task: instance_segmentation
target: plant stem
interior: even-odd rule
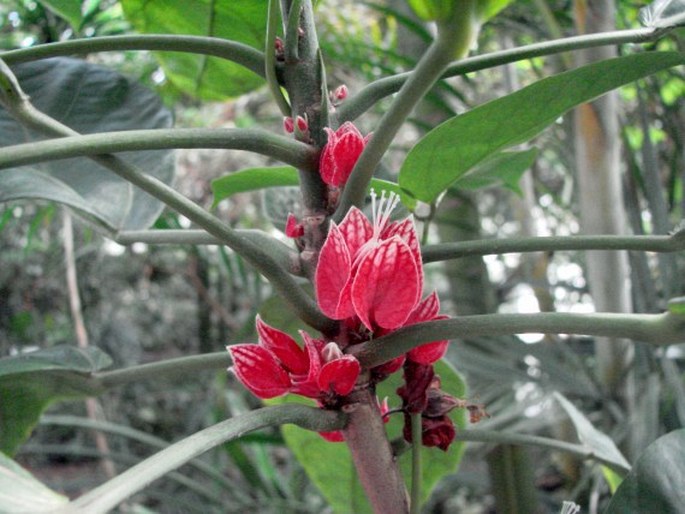
[[[84,135],[73,133],[68,134],[49,133],[54,137],[59,138],[10,146],[0,149],[0,168],[7,168],[65,158],[131,151],[185,148],[217,148],[250,151],[271,157],[300,168],[310,170],[316,166],[316,149],[303,143],[264,130],[252,129],[146,129],[140,130],[106,132]],[[39,124],[33,127],[38,128],[45,125]]]
[[[345,423],[345,415],[339,412],[328,411],[296,404],[286,404],[255,410],[227,420],[200,431],[168,447],[70,503],[68,507],[57,511],[53,514],[99,514],[108,512],[121,502],[143,489],[150,483],[205,452],[223,443],[236,439],[249,432],[266,427],[291,423],[310,430],[321,431],[332,431],[340,429]]]
[[[626,43],[646,43],[658,40],[672,30],[672,28],[664,29],[644,28],[632,30],[624,30],[572,37],[560,39],[518,47],[464,59],[448,66],[440,78],[447,78],[494,67],[526,59],[555,54],[568,51],[607,45],[616,45]],[[398,91],[411,77],[412,71],[377,80],[369,84],[356,95],[346,100],[338,109],[338,116],[341,122],[353,120],[369,110],[376,102]]]
[[[627,236],[605,235],[575,236],[557,236],[545,237],[477,240],[454,243],[443,243],[426,246],[422,250],[422,257],[424,263],[441,261],[476,255],[554,251],[596,250],[623,250],[657,252],[673,252],[685,250],[685,228],[669,236]]]
[[[421,462],[422,432],[422,417],[421,413],[410,413],[411,420],[412,436],[412,476],[410,506],[410,514],[420,514],[421,494],[421,483],[422,479]]]
[[[219,38],[195,36],[165,34],[167,35],[133,35],[96,37],[51,43],[25,48],[0,52],[0,58],[9,64],[14,64],[52,57],[79,54],[88,54],[96,52],[136,50],[168,51],[192,53],[215,56],[241,65],[260,76],[264,76],[265,69],[264,54],[258,50],[242,43]]]
[[[140,380],[180,379],[186,379],[193,376],[197,373],[204,371],[226,368],[232,363],[228,352],[222,351],[211,353],[176,358],[105,372],[95,373],[92,378],[96,383],[96,389],[116,387]]]
[[[267,31],[265,45],[265,76],[270,90],[283,116],[291,116],[291,108],[288,102],[285,98],[281,90],[276,71],[276,50],[275,45],[278,20],[278,13],[277,0],[269,0],[268,9]]]
[[[236,232],[217,218],[164,183],[152,176],[145,174],[133,166],[113,155],[93,155],[93,160],[183,215],[236,251],[269,280],[274,288],[293,308],[299,317],[311,326],[322,332],[333,332],[337,324],[322,314],[318,309],[314,301],[297,283],[287,270],[277,263],[272,256],[258,245]],[[59,139],[48,142],[59,145],[66,138],[80,135],[70,128],[34,108],[10,69],[4,62],[0,59],[0,101],[19,122],[42,133]],[[27,146],[37,146],[43,143],[32,143]]]
[[[598,313],[588,314],[554,313],[474,315],[420,323],[402,328],[392,333],[353,347],[353,352],[364,368],[370,368],[389,361],[426,342],[450,339],[511,335],[527,333],[564,334],[579,334],[591,336],[604,336],[633,339],[637,341],[647,342],[657,346],[664,346],[685,341],[685,316],[669,312],[661,314],[628,314]]]
[[[440,77],[455,54],[463,53],[470,43],[472,34],[471,15],[475,5],[470,1],[466,1],[463,8],[455,8],[454,20],[450,30],[439,30],[437,37],[420,60],[413,71],[403,77],[399,92],[379,122],[372,136],[357,162],[349,178],[341,197],[339,206],[334,216],[334,220],[339,223],[353,204],[362,207],[369,183],[377,166],[401,127],[413,110]]]
[[[375,395],[367,386],[354,392],[347,397],[349,409],[345,410],[349,416],[349,420],[343,431],[345,441],[349,448],[361,483],[366,493],[374,512],[378,514],[386,513],[403,514],[408,513],[408,503],[407,494],[401,474],[387,437]]]

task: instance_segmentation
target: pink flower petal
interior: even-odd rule
[[[262,321],[261,317],[257,315],[256,322],[256,328],[262,345],[268,350],[273,353],[287,371],[294,374],[306,374],[309,368],[309,358],[292,337],[285,333],[268,325]]]
[[[435,319],[438,315],[440,308],[439,298],[436,291],[435,291],[419,302],[408,318],[405,324],[408,325]]]
[[[409,217],[404,220],[399,222],[395,222],[388,225],[381,235],[381,239],[388,239],[396,235],[400,237],[410,248],[420,271],[420,281],[419,296],[423,289],[423,269],[420,245],[419,239],[412,218]],[[420,299],[417,296],[417,301]]]
[[[354,356],[349,355],[345,355],[340,358],[327,363],[322,367],[318,377],[318,383],[320,390],[327,393],[330,392],[343,396],[350,393],[354,387],[360,372],[360,364]]]
[[[325,439],[326,441],[333,442],[344,442],[344,437],[342,431],[333,431],[331,432],[319,432],[319,435]]]
[[[373,235],[373,227],[365,215],[357,207],[352,207],[348,212],[339,227],[339,229],[347,245],[350,257],[354,261],[355,256],[359,250]]]
[[[306,375],[292,376],[293,383],[292,392],[311,398],[315,399],[319,397],[321,392],[318,383],[318,377],[323,365],[321,353],[325,345],[323,341],[313,338],[304,331],[299,331],[305,343],[305,349],[308,355],[309,361],[309,368]]]
[[[245,387],[258,397],[264,399],[272,398],[284,394],[289,391],[291,384],[290,378],[286,372],[278,363],[272,354],[261,346],[253,344],[241,344],[227,347],[233,361],[232,370]]]
[[[352,299],[355,311],[364,325],[370,330],[374,330],[376,325],[386,329],[394,329],[402,326],[415,306],[419,295],[420,273],[412,253],[408,245],[398,237],[394,237],[384,241],[371,251],[362,259],[352,285]]]
[[[446,352],[449,341],[447,340],[443,340],[425,344],[410,350],[407,355],[408,359],[414,362],[425,365],[433,364],[442,358]]]
[[[320,252],[315,277],[316,296],[319,307],[324,314],[334,319],[343,319],[352,315],[354,311],[350,300],[341,303],[343,289],[348,281],[351,271],[351,258],[344,238],[338,227],[333,223],[331,223],[328,236]]]

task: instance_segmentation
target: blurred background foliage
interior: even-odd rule
[[[117,368],[184,355],[222,350],[225,344],[255,340],[253,319],[263,301],[271,296],[269,285],[231,250],[214,247],[150,246],[140,243],[125,247],[106,239],[87,224],[76,225],[76,262],[84,319],[92,343],[111,355]],[[587,416],[613,438],[631,461],[650,443],[667,431],[685,426],[684,354],[682,345],[663,351],[638,345],[618,389],[608,389],[598,377],[593,341],[580,336],[483,338],[453,343],[447,358],[467,377],[470,399],[485,404],[490,417],[477,426],[574,439],[573,431],[551,396],[556,391],[575,401]],[[475,192],[450,189],[434,213],[419,213],[420,221],[430,222],[429,242],[524,236],[571,235],[580,231],[573,117],[570,113],[534,140],[540,155],[515,188],[489,188]],[[75,335],[68,307],[61,207],[50,203],[11,202],[0,206],[0,357],[61,344],[74,344]],[[213,451],[202,463],[161,480],[122,508],[129,512],[326,512],[324,500],[286,449],[279,431],[266,431]],[[620,130],[624,201],[630,234],[664,234],[678,226],[685,210],[685,80],[680,66],[621,89]],[[502,505],[518,505],[522,512],[557,512],[562,499],[573,500],[598,513],[607,504],[609,487],[597,466],[543,450],[470,444],[459,472],[443,480],[424,509],[428,512],[513,512]],[[445,312],[452,314],[553,311],[592,312],[595,308],[585,271],[586,254],[567,252],[470,257],[427,266],[428,279],[439,291]],[[256,405],[227,373],[206,373],[176,381],[150,380],[111,391],[102,397],[103,418],[116,428],[108,437],[113,463],[120,470],[149,455],[162,440],[171,441]],[[353,94],[370,81],[411,68],[432,39],[432,27],[418,20],[402,1],[320,0],[317,4],[319,34],[331,89],[345,83]],[[155,90],[174,112],[177,127],[261,127],[280,132],[281,119],[265,88],[253,81],[231,98],[183,86],[197,74],[179,80],[151,52],[90,53],[85,59],[113,68]],[[131,1],[96,0],[70,1],[11,0],[0,3],[0,49],[4,50],[78,38],[127,34],[145,28]],[[419,108],[383,163],[380,176],[394,180],[404,155],[417,138],[443,120],[573,65],[570,54],[528,60],[441,82]],[[74,496],[104,480],[99,454],[88,431],[77,425],[86,409],[77,402],[55,404],[17,458],[55,489]],[[569,0],[518,0],[483,27],[475,52],[479,54],[575,34],[573,6]],[[685,294],[683,258],[630,253],[631,300],[635,312],[662,312],[669,298]],[[237,170],[270,164],[260,157],[231,151],[191,150],[176,152],[176,188],[208,209],[213,205],[209,180]],[[221,203],[215,212],[230,225],[278,233],[276,228],[298,198],[292,191],[277,190],[261,194],[241,194]],[[640,0],[615,1],[617,27],[636,28]],[[364,133],[370,131],[387,104],[384,100],[357,122]],[[186,219],[165,211],[154,226],[158,228],[189,227]],[[683,36],[677,33],[651,46],[683,51]],[[169,10],[169,26],[182,26],[181,13]],[[502,479],[511,485],[513,497],[501,497]],[[504,473],[497,464],[512,462]]]

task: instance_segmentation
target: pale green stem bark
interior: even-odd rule
[[[257,429],[291,423],[313,431],[333,431],[343,428],[347,417],[340,412],[328,411],[296,404],[284,404],[260,409],[232,418],[200,431],[170,446],[75,500],[66,507],[52,514],[103,514],[110,511],[120,503],[146,487],[150,483],[207,451],[225,442],[233,440]]]
[[[290,304],[301,319],[311,326],[323,332],[333,331],[337,325],[321,313],[312,298],[300,287],[287,270],[278,264],[270,254],[226,225],[222,221],[156,178],[142,172],[133,166],[113,155],[93,155],[93,160],[185,216],[236,251],[269,280],[276,291]],[[58,138],[55,142],[59,145],[65,138],[79,136],[77,132],[34,108],[7,65],[0,59],[0,101],[19,122],[52,137]],[[8,150],[0,150],[0,155]]]
[[[566,38],[528,45],[464,59],[448,66],[440,78],[447,78],[490,68],[522,60],[574,50],[627,43],[646,43],[655,41],[661,38],[673,29],[661,29],[645,28],[641,29],[616,31]],[[341,122],[354,120],[367,111],[378,101],[398,91],[411,76],[411,72],[406,72],[377,80],[367,85],[358,94],[347,100],[338,108],[338,117]]]
[[[194,129],[153,129],[107,132],[84,135],[73,133],[68,134],[49,133],[54,137],[59,138],[4,147],[0,151],[0,168],[7,168],[53,160],[118,152],[186,148],[214,148],[243,150],[265,155],[302,169],[313,170],[316,165],[316,149],[303,143],[259,129]],[[41,122],[32,126],[37,129],[46,128]]]
[[[605,235],[536,237],[531,238],[488,239],[450,243],[443,243],[427,246],[422,249],[423,262],[427,263],[459,258],[467,256],[513,253],[556,251],[601,250],[628,250],[654,252],[675,252],[685,250],[685,230],[681,230],[669,236],[627,236]]]
[[[133,35],[96,37],[57,42],[3,52],[0,52],[0,58],[9,64],[13,64],[60,56],[112,51],[141,50],[184,52],[215,56],[241,65],[260,76],[264,76],[264,54],[258,50],[242,43],[218,38],[197,36],[163,34],[165,35]]]
[[[364,367],[377,366],[403,354],[421,343],[446,339],[466,338],[509,335],[529,333],[572,334],[626,338],[649,343],[656,346],[664,346],[685,341],[685,316],[669,312],[661,314],[622,314],[604,313],[584,314],[562,313],[508,314],[474,315],[420,323],[402,328],[388,335],[352,347],[354,353]]]

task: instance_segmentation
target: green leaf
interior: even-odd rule
[[[532,165],[538,154],[536,147],[528,150],[514,152],[508,151],[498,153],[487,159],[456,180],[453,187],[460,189],[474,190],[493,186],[502,185],[517,193],[521,193],[519,183],[522,176]]]
[[[83,134],[116,130],[166,128],[172,124],[172,116],[153,92],[113,71],[77,59],[57,58],[15,65],[13,70],[23,88],[37,108]],[[69,205],[111,233],[147,228],[154,222],[163,208],[162,204],[87,158],[75,158],[1,171],[0,190],[0,202],[22,199],[36,199],[53,201]],[[122,158],[169,184],[174,174],[174,164],[169,151],[144,151],[129,154]],[[40,135],[22,127],[4,110],[0,108],[0,147],[45,139]]]
[[[326,441],[317,434],[291,426],[283,426],[282,431],[286,442],[311,479],[321,491],[335,512],[339,514],[363,514],[372,512],[358,479],[349,451],[344,443],[331,443]],[[463,443],[455,441],[446,453],[434,448],[422,448],[423,475],[422,488],[422,502],[426,499],[442,477],[455,472],[465,449]],[[435,367],[435,371],[441,378],[441,389],[456,397],[464,397],[466,393],[464,383],[460,375],[446,362],[440,360]],[[395,391],[401,384],[401,373],[397,373],[378,386],[377,394],[380,399],[388,396],[391,409],[400,403]],[[394,414],[386,426],[388,435],[391,440],[402,436],[403,416]],[[411,452],[407,452],[399,457],[400,465],[406,483],[409,483],[411,472]],[[450,415],[458,428],[463,428],[466,423],[466,413],[462,410],[455,410]],[[271,400],[267,403],[281,403],[292,402],[305,403],[309,400],[293,395]]]
[[[54,347],[0,360],[0,447],[1,451],[11,456],[29,435],[44,409],[51,403],[59,399],[86,397],[100,392],[90,379],[92,373],[110,365],[111,359],[96,347],[81,349],[69,346]]]
[[[241,170],[218,178],[211,181],[211,187],[214,198],[213,208],[221,201],[235,194],[257,190],[270,187],[295,186],[299,185],[299,177],[296,169],[289,166],[281,167],[255,168]]]
[[[217,206],[219,202],[235,194],[240,193],[254,191],[266,188],[275,187],[298,186],[299,182],[298,172],[294,167],[285,166],[281,167],[254,168],[237,171],[213,180],[210,185],[214,196],[213,208]],[[373,178],[369,187],[379,192],[383,190],[390,191],[400,194],[401,190],[397,184],[384,180]],[[406,208],[413,209],[417,203],[413,199],[407,198]]]
[[[3,514],[18,514],[51,512],[68,503],[69,499],[53,491],[44,485],[18,464],[7,456],[0,452],[0,504]]]
[[[615,471],[627,473],[630,469],[630,465],[618,449],[613,441],[605,434],[596,429],[590,422],[572,403],[559,393],[553,395],[560,405],[566,412],[575,426],[578,436],[580,442],[589,449],[593,451],[595,455],[607,463],[611,463]]]
[[[69,22],[74,29],[78,29],[80,27],[82,19],[81,4],[81,0],[40,0],[40,3],[53,12],[57,14]]]
[[[454,182],[484,160],[501,150],[529,140],[572,108],[623,85],[661,70],[685,63],[685,56],[675,52],[647,52],[598,62],[544,79],[511,94],[477,107],[466,113],[444,122],[421,139],[408,154],[400,171],[399,186],[414,198],[430,203]]]
[[[640,514],[647,513],[670,514],[682,514],[685,510],[685,458],[685,429],[679,429],[659,438],[647,448],[637,461],[631,472],[622,483],[613,497],[607,509],[604,514]]]
[[[481,23],[486,21],[493,17],[510,4],[514,0],[477,0],[477,15]]]
[[[613,496],[623,480],[623,477],[607,466],[602,465],[601,467],[602,473],[609,487],[610,492]]]
[[[151,2],[147,0],[122,0],[122,6],[126,17],[139,32],[158,34],[179,34],[216,37],[240,42],[261,50],[264,46],[266,32],[267,0],[195,0],[190,8],[187,0],[166,0],[162,2]],[[204,100],[222,100],[254,90],[264,84],[263,79],[240,65],[226,60],[201,55],[157,53],[156,56],[162,67],[168,80],[185,93]]]

